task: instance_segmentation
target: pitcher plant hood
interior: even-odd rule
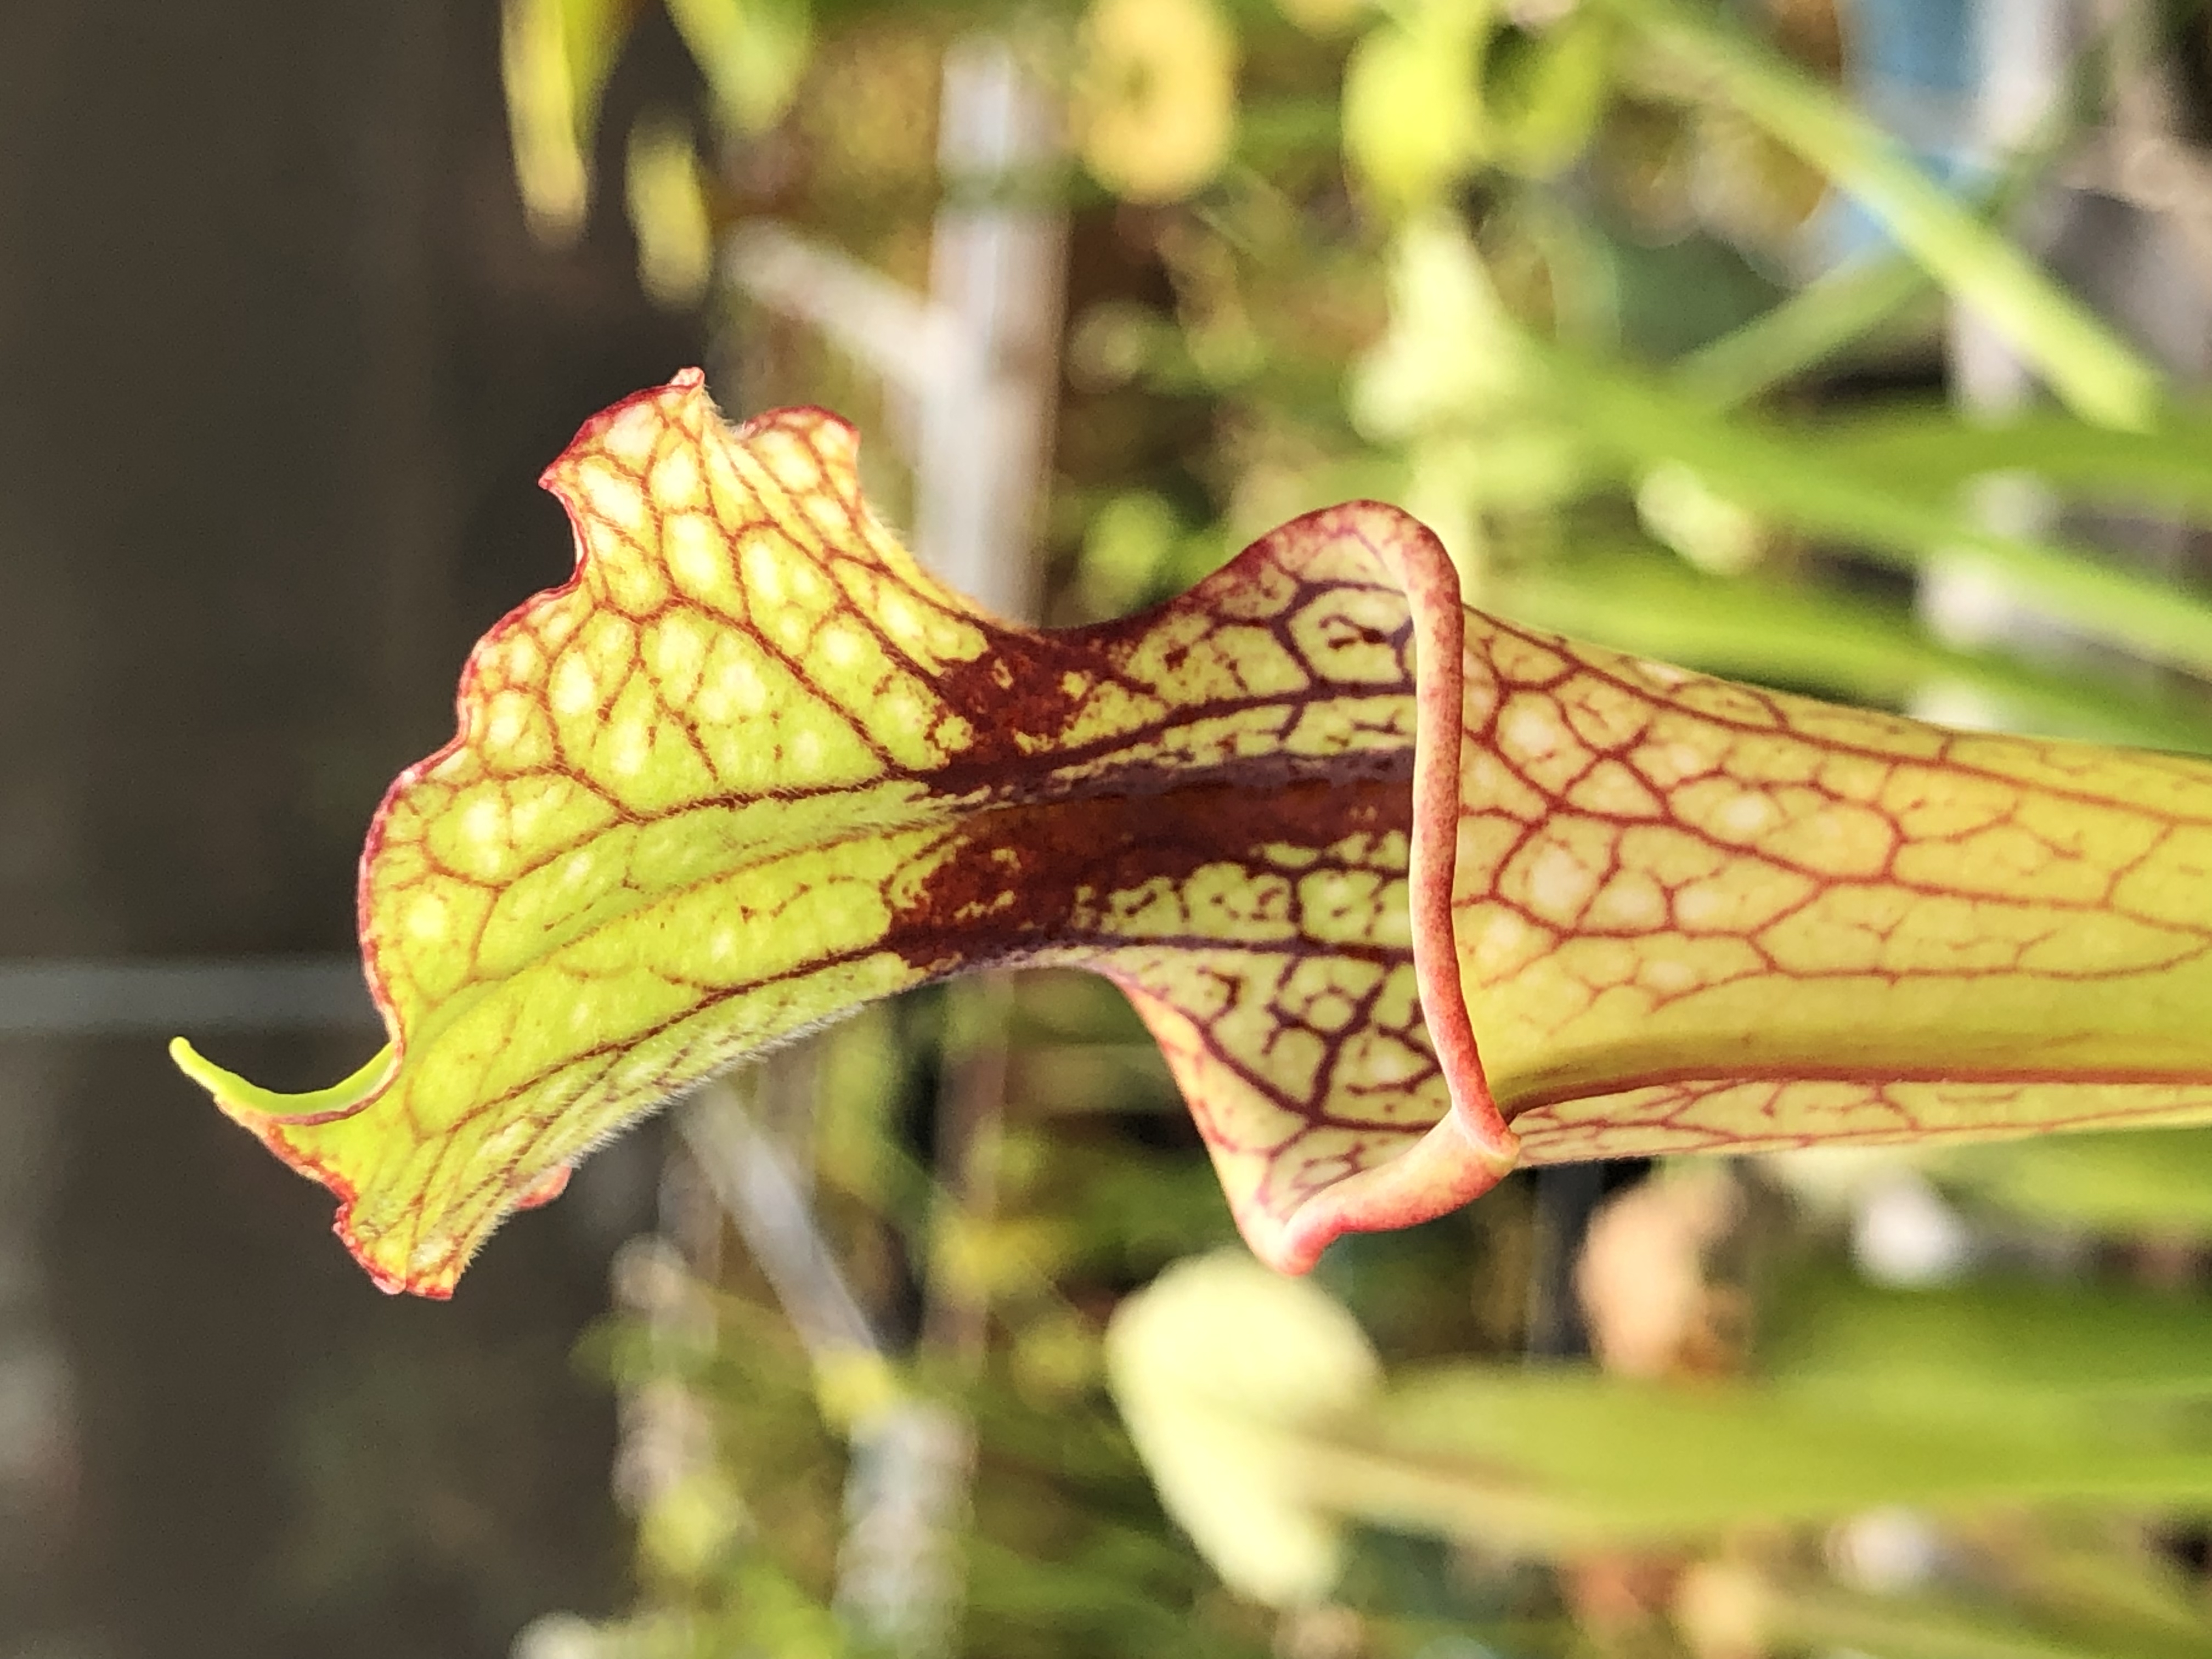
[[[595,416],[544,477],[575,526],[575,574],[499,622],[469,658],[453,740],[394,781],[369,829],[357,895],[365,972],[390,1041],[351,1079],[305,1096],[260,1090],[175,1043],[178,1062],[274,1152],[337,1194],[339,1235],[381,1287],[441,1297],[507,1213],[551,1198],[590,1148],[699,1079],[878,998],[979,967],[1073,964],[1119,984],[1164,1048],[1252,1249],[1276,1267],[1303,1272],[1336,1235],[1425,1220],[1484,1192],[1517,1162],[1997,1134],[2212,1115],[2212,765],[2050,741],[1964,733],[1719,681],[1528,629],[1465,607],[1442,545],[1401,511],[1357,501],[1286,524],[1177,600],[1126,621],[1046,631],[995,619],[929,576],[860,500],[854,430],[820,410],[782,410],[727,428],[692,370]]]

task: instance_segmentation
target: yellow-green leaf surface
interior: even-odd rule
[[[970,967],[1013,961],[1085,962],[1115,976],[1172,1046],[1247,1225],[1271,1242],[1310,1200],[1370,1164],[1380,1200],[1429,1213],[1510,1163],[1495,1117],[1489,1176],[1471,1177],[1460,1131],[1443,1131],[1441,1160],[1394,1157],[1437,1119],[1446,1099],[1425,1026],[1409,882],[1416,750],[1412,590],[1454,668],[1461,617],[1441,550],[1410,520],[1347,510],[1302,523],[1152,618],[1057,635],[1001,624],[932,581],[862,507],[849,428],[811,410],[724,428],[693,373],[596,418],[546,477],[578,528],[576,579],[514,612],[477,647],[464,679],[457,739],[398,780],[371,829],[360,895],[365,963],[393,1043],[352,1079],[318,1096],[276,1097],[178,1051],[228,1111],[342,1198],[339,1232],[381,1284],[438,1295],[506,1212],[554,1190],[567,1164],[642,1110],[724,1065],[879,996]],[[1431,993],[1452,991],[1443,856],[1431,851],[1424,908]],[[1430,834],[1449,836],[1455,755],[1429,757]],[[1449,673],[1431,731],[1448,740],[1460,702]]]
[[[396,781],[370,830],[359,900],[366,968],[392,1041],[352,1079],[312,1096],[272,1095],[177,1048],[225,1110],[340,1196],[339,1233],[382,1285],[441,1296],[505,1213],[555,1194],[574,1158],[690,1083],[875,997],[982,965],[1089,966],[1123,987],[1165,1050],[1249,1242],[1271,1263],[1302,1270],[1337,1233],[1421,1220],[1479,1194],[1520,1159],[1968,1135],[2212,1115],[2212,768],[2179,760],[1937,729],[1753,690],[1563,641],[1467,611],[1436,538],[1395,508],[1359,502],[1293,521],[1158,611],[1090,629],[1044,633],[993,619],[924,574],[861,503],[851,428],[820,410],[784,410],[727,428],[691,373],[597,416],[546,476],[577,526],[577,575],[502,621],[471,658],[455,740]]]

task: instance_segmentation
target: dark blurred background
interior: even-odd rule
[[[702,356],[701,330],[644,301],[619,204],[559,252],[527,234],[508,155],[495,8],[417,1],[177,8],[134,0],[0,6],[0,957],[52,962],[349,956],[353,870],[367,817],[392,773],[451,734],[453,675],[474,636],[571,561],[565,521],[532,482],[589,411]],[[519,1225],[450,1308],[380,1297],[328,1237],[329,1197],[270,1160],[173,1070],[157,1030],[0,1036],[0,1653],[63,1656],[489,1655],[546,1606],[611,1607],[626,1550],[605,1492],[614,1436],[610,1393],[569,1363],[576,1333],[604,1308],[610,1247],[650,1217],[650,1138],[592,1163],[570,1202]],[[351,1030],[210,1036],[223,1059],[283,1087],[311,1086],[356,1066],[378,1038],[359,992]],[[611,99],[694,73],[672,40],[657,59],[645,41]]]

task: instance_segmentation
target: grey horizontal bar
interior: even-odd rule
[[[113,960],[56,958],[0,961],[0,1037],[144,1035],[163,1036],[218,1032],[379,1029],[380,1024],[356,958],[349,956],[295,956],[240,958]]]

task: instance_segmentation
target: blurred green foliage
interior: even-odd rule
[[[865,1017],[820,1040],[803,1120],[773,1123],[809,1173],[821,1229],[901,1357],[857,1395],[805,1352],[757,1267],[714,1217],[625,1268],[622,1313],[591,1349],[638,1419],[621,1487],[640,1515],[640,1613],[562,1652],[678,1656],[870,1652],[836,1611],[849,1437],[887,1399],[944,1402],[974,1433],[952,1651],[991,1656],[1773,1656],[1850,1650],[1893,1659],[2137,1659],[2212,1652],[2203,1528],[2212,1517],[2212,1136],[2171,1132],[1794,1164],[1638,1186],[1600,1213],[1578,1281],[1601,1366],[1521,1366],[1541,1229],[1528,1177],[1425,1229],[1340,1244],[1301,1297],[1333,1337],[1243,1325],[1233,1270],[1151,1372],[1121,1345],[1118,1387],[1181,1414],[1179,1436],[1139,1432],[1192,1533],[1164,1512],[1107,1386],[1106,1328],[1139,1286],[1234,1237],[1170,1083],[1130,1012],[1100,984],[1043,975],[1014,984],[977,1026],[952,995]],[[1835,699],[2212,753],[2212,595],[2132,549],[2143,515],[2212,523],[2212,418],[2018,247],[2007,211],[2114,101],[2114,53],[2093,39],[2054,117],[1972,198],[1946,189],[1840,89],[1850,15],[1815,0],[1721,7],[1675,0],[1096,0],[1085,6],[668,0],[702,71],[702,103],[629,137],[627,194],[651,291],[721,312],[745,404],[828,403],[877,428],[894,415],[871,370],[709,283],[714,240],[738,221],[772,215],[914,289],[927,284],[939,57],[963,33],[1000,31],[1066,111],[1066,164],[1018,189],[1069,214],[1068,310],[1044,547],[1048,621],[1114,616],[1168,596],[1285,518],[1355,495],[1398,501],[1443,535],[1477,603],[1626,648]],[[601,0],[507,0],[507,74],[520,179],[546,234],[581,222],[602,88],[641,8]],[[1979,1242],[1939,1287],[1880,1287],[1852,1267],[1851,1227],[1900,1178]],[[1276,1607],[1227,1587],[1198,1553],[1224,1512],[1264,1539],[1269,1509],[1334,1540]],[[1990,414],[1942,401],[1942,330],[1967,304],[2050,388],[2051,404]],[[1963,571],[2041,623],[1975,636],[1931,627],[1912,579]],[[990,1115],[949,1160],[933,1122],[977,1054],[1004,1077]],[[1824,267],[1810,224],[1845,195],[1888,240],[1854,263]],[[1298,1395],[1350,1328],[1374,1355],[1357,1400]],[[2033,480],[2033,514],[1990,512],[1989,479]],[[878,444],[871,488],[896,504],[908,485]],[[1223,1380],[1255,1364],[1285,1387],[1236,1390]]]

